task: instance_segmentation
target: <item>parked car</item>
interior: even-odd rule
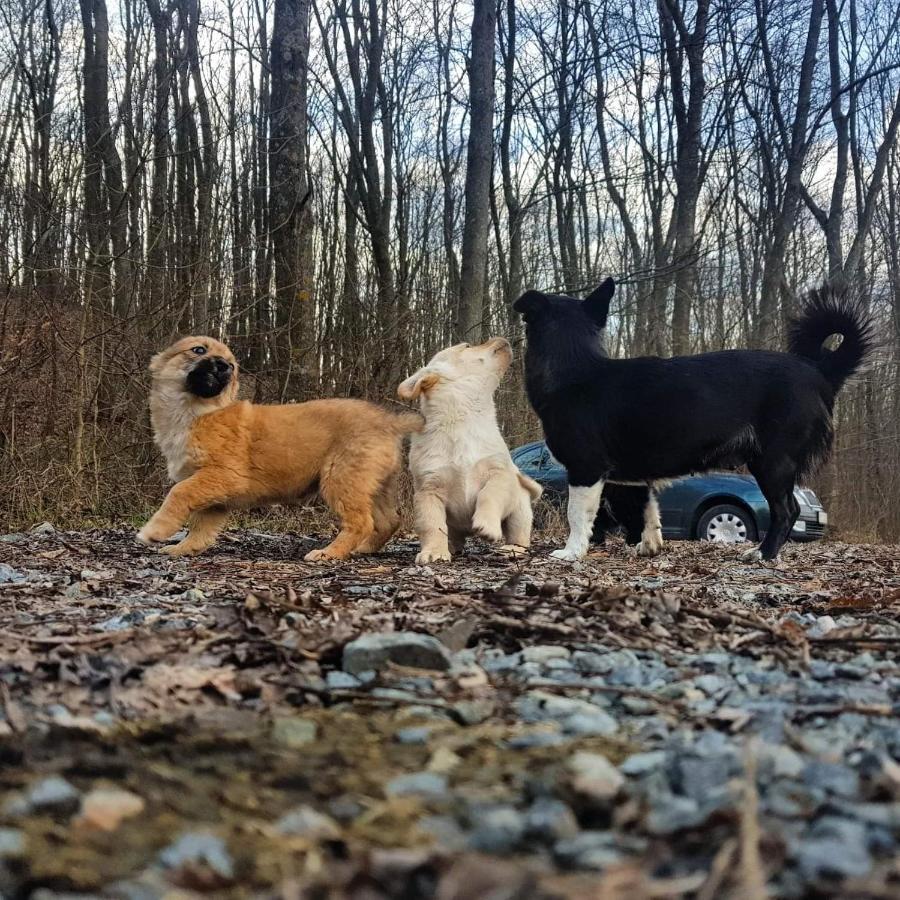
[[[731,543],[756,542],[765,534],[770,522],[768,505],[755,479],[750,475],[727,472],[712,472],[678,479],[659,494],[663,536],[668,539],[707,540]],[[567,471],[550,453],[544,442],[534,442],[512,450],[512,458],[520,469],[543,486],[547,500],[561,505],[568,493]],[[797,487],[794,494],[800,507],[800,513],[790,537],[798,541],[821,539],[824,535],[828,516],[813,490]]]

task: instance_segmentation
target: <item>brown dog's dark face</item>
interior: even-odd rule
[[[237,364],[233,355],[227,346],[214,338],[202,336],[196,337],[191,336],[182,339],[152,358],[150,370],[155,380],[173,388],[178,388],[200,399],[212,399],[224,394],[233,397],[237,390]]]

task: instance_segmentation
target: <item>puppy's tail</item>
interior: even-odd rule
[[[788,349],[792,353],[812,361],[820,370],[837,393],[846,380],[857,371],[874,348],[873,322],[859,301],[853,299],[846,293],[839,293],[827,285],[809,293],[805,299],[799,313],[790,323],[788,333]],[[828,337],[835,334],[842,338],[840,345],[833,351],[822,346]]]
[[[419,413],[408,411],[397,413],[391,413],[389,420],[389,425],[397,435],[404,436],[408,434],[421,432],[424,428],[425,422],[424,418]]]
[[[517,472],[517,477],[520,484],[528,493],[532,501],[537,500],[543,494],[543,489],[541,485],[521,472]]]

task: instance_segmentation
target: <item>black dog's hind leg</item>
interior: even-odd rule
[[[770,525],[758,551],[763,559],[772,560],[776,559],[781,548],[787,539],[799,514],[799,505],[794,496],[794,489],[796,481],[796,467],[790,459],[783,457],[775,463],[762,459],[747,466],[756,479],[768,503],[770,511]]]

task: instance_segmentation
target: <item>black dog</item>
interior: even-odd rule
[[[827,457],[832,441],[831,414],[836,393],[848,377],[856,371],[872,347],[872,323],[856,303],[826,288],[810,293],[789,332],[788,353],[736,350],[666,359],[651,357],[618,360],[606,357],[601,340],[615,286],[609,278],[584,300],[529,290],[513,306],[524,317],[527,339],[525,362],[527,396],[541,420],[550,452],[569,470],[569,537],[565,547],[553,556],[571,561],[584,555],[605,481],[646,484],[715,468],[747,465],[770,505],[771,525],[755,556],[775,559],[799,512],[793,493],[795,482]],[[839,347],[832,352],[822,345],[832,333],[843,336]],[[645,539],[659,525],[652,513],[645,513]]]

